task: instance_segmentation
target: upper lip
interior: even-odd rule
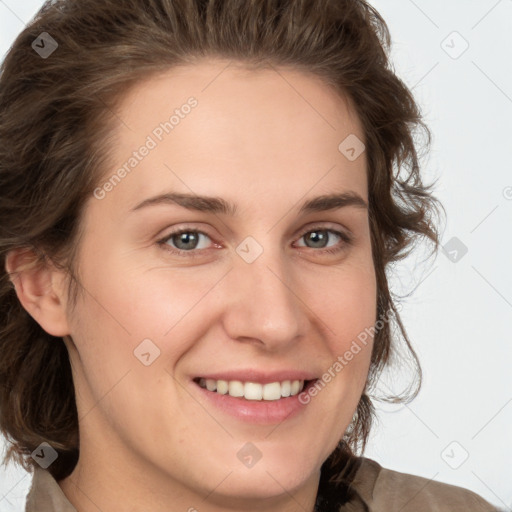
[[[216,380],[251,382],[265,384],[275,382],[282,382],[288,380],[292,381],[295,380],[304,381],[316,379],[317,377],[312,372],[295,370],[283,370],[268,372],[256,369],[239,369],[198,375],[196,379],[202,378]]]

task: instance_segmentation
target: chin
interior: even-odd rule
[[[314,468],[306,468],[283,463],[274,465],[265,465],[261,463],[250,469],[236,469],[226,478],[225,485],[221,485],[215,492],[224,495],[230,499],[230,504],[235,498],[246,499],[269,499],[284,495],[294,494],[295,490],[303,487],[308,479],[311,478],[314,472]],[[215,485],[219,485],[217,481]]]
[[[229,486],[229,494],[261,499],[275,497],[287,492],[293,494],[294,490],[303,487],[308,479],[320,476],[319,470],[321,466],[321,461],[313,462],[306,450],[297,449],[296,454],[279,454],[277,450],[272,453],[264,454],[260,460],[251,467],[245,467],[241,464],[236,464],[233,472],[226,481]]]

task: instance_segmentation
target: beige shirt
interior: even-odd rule
[[[381,467],[376,461],[363,457],[357,457],[359,463],[351,485],[350,497],[343,504],[334,503],[327,495],[317,510],[321,512],[463,512],[495,512],[499,510],[474,493],[463,488],[434,481],[421,477],[389,470]],[[33,480],[26,502],[25,512],[77,512],[61,490],[58,484],[48,471],[37,467],[34,472]],[[329,496],[336,496],[337,487],[330,483]],[[339,494],[347,495],[343,490]],[[170,507],[169,512],[173,512]]]

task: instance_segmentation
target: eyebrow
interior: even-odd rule
[[[131,211],[136,211],[146,207],[164,204],[175,204],[184,208],[191,210],[216,214],[222,214],[230,216],[235,216],[237,212],[237,205],[219,197],[209,196],[201,196],[185,193],[165,193],[144,200],[131,209]],[[322,195],[308,200],[303,203],[299,211],[300,214],[333,210],[351,206],[364,209],[369,208],[367,203],[358,193],[351,191],[342,193]]]

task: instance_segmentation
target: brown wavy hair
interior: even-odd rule
[[[387,283],[388,266],[406,256],[420,238],[428,239],[437,251],[440,238],[434,220],[441,206],[421,177],[415,134],[421,134],[422,148],[429,148],[432,136],[408,87],[396,76],[389,61],[390,31],[379,13],[364,0],[114,0],[48,0],[13,43],[0,69],[0,428],[10,444],[3,463],[14,460],[30,472],[35,463],[29,454],[44,441],[52,445],[60,456],[48,469],[58,481],[71,473],[78,459],[79,428],[73,381],[67,350],[62,339],[47,334],[20,304],[5,266],[6,255],[13,249],[24,248],[38,255],[33,264],[52,262],[70,273],[70,291],[76,299],[77,283],[75,268],[84,204],[109,167],[109,137],[117,120],[114,110],[127,91],[143,79],[182,64],[193,64],[198,58],[223,57],[252,68],[290,67],[320,77],[341,95],[350,97],[365,130],[371,239],[377,283],[377,318],[392,315],[392,320],[376,331],[367,383],[349,428],[328,461],[342,472],[342,455],[365,449],[375,411],[369,392],[384,368],[390,363],[399,336],[414,363],[417,386],[410,395],[394,397],[401,401],[416,396],[421,384],[421,366],[408,338]],[[43,59],[31,45],[45,31],[59,44],[57,50]]]

